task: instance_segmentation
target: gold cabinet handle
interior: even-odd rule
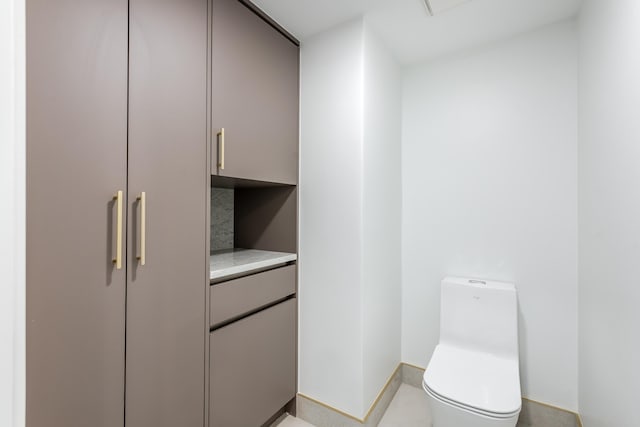
[[[140,207],[140,253],[137,257],[142,267],[146,264],[146,192],[141,192],[137,199],[139,201]]]
[[[116,227],[116,255],[113,261],[117,270],[122,269],[122,233],[123,223],[122,225],[123,217],[123,191],[119,190],[113,197],[113,200],[116,201],[117,218]]]
[[[224,170],[225,166],[225,131],[223,127],[217,134],[218,138],[219,150],[219,155],[218,166],[220,170]]]

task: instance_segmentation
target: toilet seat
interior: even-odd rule
[[[483,411],[479,409],[456,402],[439,395],[427,387],[423,380],[423,388],[426,393],[433,398],[445,404],[467,412],[487,418],[499,420],[504,419],[509,419],[519,414],[519,410],[509,414],[499,414]]]
[[[434,398],[464,410],[487,417],[500,419],[513,417],[520,411],[521,401],[518,360],[497,356],[487,353],[465,349],[440,343],[436,348],[423,377],[423,388]]]

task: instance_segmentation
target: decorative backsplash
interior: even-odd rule
[[[218,188],[212,187],[211,190],[211,251],[215,251],[225,249],[230,249],[234,247],[234,189]]]

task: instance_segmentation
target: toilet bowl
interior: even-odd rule
[[[448,277],[442,280],[440,338],[423,377],[423,387],[428,399],[433,427],[515,427],[521,408],[521,399],[519,371],[517,319],[517,299],[515,285],[507,283]]]

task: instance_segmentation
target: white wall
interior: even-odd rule
[[[637,407],[640,394],[640,309],[640,102],[640,51],[637,44],[640,39],[640,3],[636,0],[586,0],[580,18],[579,185],[579,283],[579,349],[580,359],[579,396],[580,410],[585,427],[634,427],[640,425],[640,414]]]
[[[362,95],[362,21],[355,21],[303,42],[301,52],[301,107],[299,266],[299,391],[352,414],[361,414],[363,406],[362,396],[363,380],[362,361],[363,353],[361,284],[361,234],[362,212],[361,208],[362,164],[362,136],[363,113],[361,105]]]
[[[518,288],[521,374],[523,396],[571,410],[577,410],[577,56],[574,23],[562,23],[500,43],[410,68],[405,75],[403,98],[403,141],[402,145],[403,221],[402,360],[425,367],[438,340],[440,279],[448,275],[454,275],[512,281]]]
[[[363,19],[358,19],[303,41],[301,52],[301,131],[299,301],[300,311],[299,391],[357,417],[362,418],[400,359],[400,74],[394,60],[369,30]]]
[[[364,394],[365,410],[371,405],[400,360],[401,314],[401,155],[400,145],[401,127],[401,76],[399,68],[394,58],[364,22],[364,84],[363,103],[364,107],[363,198],[363,260],[362,269],[363,285],[364,361]]]
[[[25,139],[24,120],[24,0],[0,1],[0,198],[2,202],[0,210],[0,269],[2,276],[0,283],[0,426],[24,426],[24,333],[24,289],[25,285],[24,270],[24,194],[25,190],[24,155]]]

